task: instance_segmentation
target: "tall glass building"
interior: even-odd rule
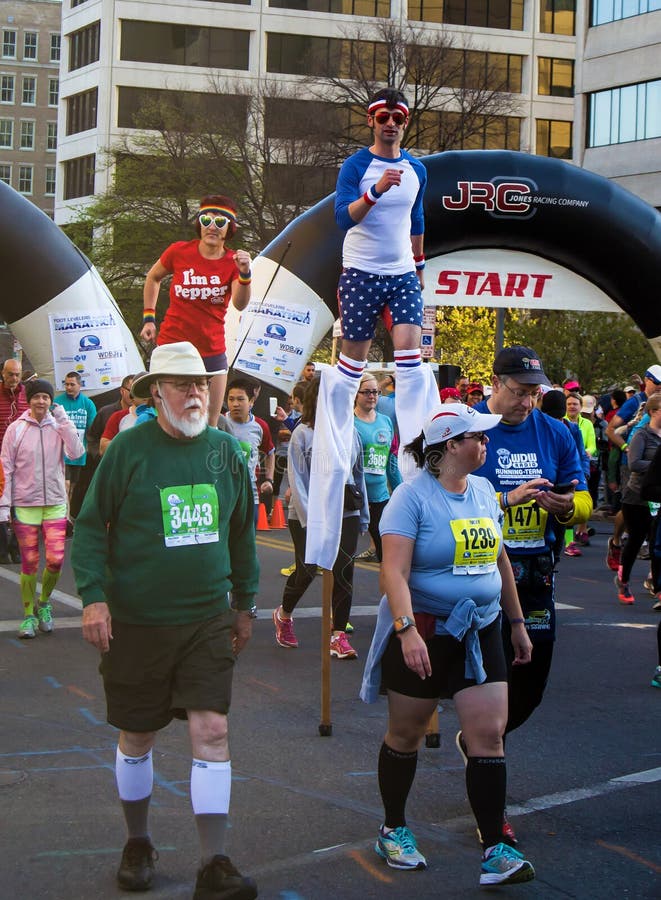
[[[583,167],[608,177],[661,210],[661,0],[592,0],[584,30],[577,40],[576,72],[575,149],[574,161]]]

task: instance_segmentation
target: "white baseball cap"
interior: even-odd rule
[[[184,341],[157,346],[152,353],[150,361],[149,372],[133,381],[131,390],[134,395],[140,397],[149,396],[149,385],[160,377],[166,375],[180,377],[196,377],[219,375],[221,370],[210,372],[206,370],[202,357],[192,343]]]
[[[435,408],[425,421],[423,427],[424,447],[440,443],[463,434],[487,431],[497,426],[502,419],[502,415],[478,413],[475,409],[459,403],[441,405]]]
[[[649,367],[648,368],[645,373],[645,377],[651,379],[657,384],[661,384],[661,365],[656,364]]]

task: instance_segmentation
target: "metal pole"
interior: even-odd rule
[[[495,344],[495,356],[503,349],[504,343],[504,329],[506,308],[502,307],[497,307],[496,310]]]

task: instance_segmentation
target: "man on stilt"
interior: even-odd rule
[[[430,369],[421,363],[420,344],[425,264],[423,198],[426,181],[425,166],[400,147],[410,114],[406,98],[400,91],[388,88],[375,93],[367,108],[367,123],[373,133],[373,143],[350,156],[342,165],[338,178],[335,205],[336,222],[347,232],[343,246],[343,268],[338,287],[338,301],[343,333],[342,348],[336,368],[322,372],[313,445],[306,561],[331,569],[337,553],[344,493],[342,489],[348,478],[353,426],[353,404],[378,319],[384,312],[389,321],[394,348],[397,384],[396,411],[402,447],[418,434],[427,411],[438,399],[438,391]]]

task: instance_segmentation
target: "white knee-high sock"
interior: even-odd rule
[[[149,829],[148,825],[150,801],[153,785],[153,763],[151,750],[142,757],[130,757],[123,753],[118,746],[116,754],[116,781],[121,802],[129,838],[144,838],[149,837]]]
[[[307,516],[306,563],[315,564],[332,570],[339,547],[343,513],[344,487],[349,477],[353,442],[353,406],[365,362],[353,360],[341,354],[337,368],[322,370],[315,420]]]
[[[190,787],[193,810],[196,815],[209,814],[227,814],[229,810],[231,790],[231,761],[216,762],[193,759],[192,763]]]
[[[215,762],[193,759],[191,770],[191,798],[200,844],[202,866],[211,861],[214,856],[224,854],[225,837],[228,820],[231,790],[231,761]]]
[[[409,454],[403,454],[403,448],[420,434],[424,420],[435,406],[439,405],[439,391],[431,367],[427,364],[422,364],[419,347],[409,350],[400,350],[394,352],[396,371],[395,409],[400,439],[400,448],[398,458],[400,470],[405,481],[410,479],[417,470]]]
[[[130,757],[124,754],[118,746],[116,753],[116,781],[120,799],[124,801],[135,801],[142,800],[151,795],[153,787],[153,767],[152,750],[140,757]]]

